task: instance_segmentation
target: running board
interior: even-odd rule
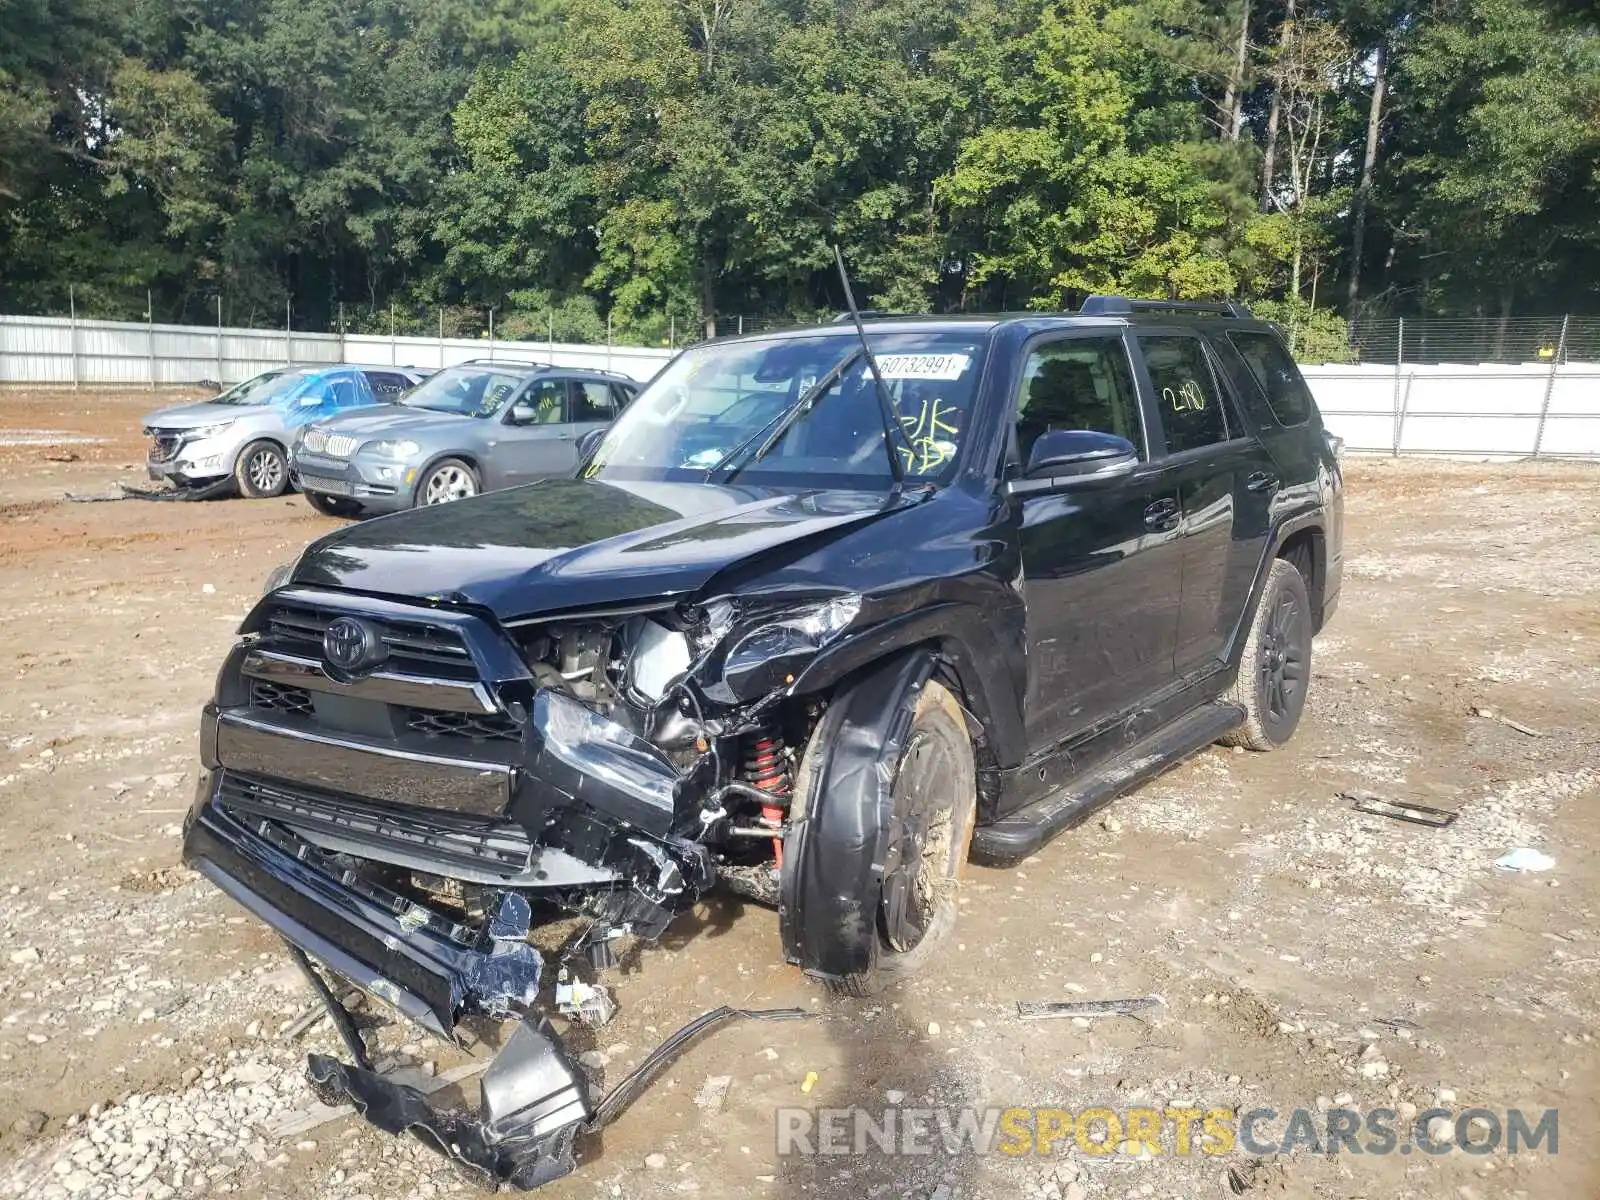
[[[971,860],[989,866],[1012,866],[1022,861],[1060,833],[1079,824],[1113,799],[1139,786],[1241,725],[1246,713],[1236,705],[1218,702],[1199,707],[1156,731],[1098,767],[1051,794],[974,831],[971,846]]]

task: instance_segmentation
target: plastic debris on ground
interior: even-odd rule
[[[1496,860],[1494,866],[1504,870],[1518,872],[1541,872],[1553,869],[1557,863],[1554,858],[1531,847],[1518,847],[1509,851]]]

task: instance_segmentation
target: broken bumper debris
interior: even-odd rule
[[[389,1081],[366,1066],[358,1035],[346,1039],[356,1066],[325,1055],[310,1055],[306,1074],[317,1097],[329,1105],[351,1104],[368,1122],[393,1134],[411,1133],[451,1160],[463,1177],[482,1187],[534,1188],[573,1171],[575,1139],[615,1119],[662,1068],[695,1039],[733,1018],[796,1019],[809,1015],[804,1010],[713,1009],[672,1035],[599,1104],[590,1104],[587,1086],[548,1021],[536,1014],[544,960],[527,939],[531,916],[527,898],[507,889],[482,928],[471,930],[348,871],[339,875],[337,861],[270,821],[247,822],[228,812],[210,790],[190,817],[184,856],[196,869],[285,938],[297,960],[306,955],[435,1033],[449,1037],[459,1017],[473,1013],[522,1018],[484,1075],[477,1114],[438,1110],[416,1089]],[[564,979],[555,985],[557,1004],[578,1020],[592,1020],[604,990]],[[349,1020],[330,989],[317,989],[342,1032]]]
[[[490,1190],[504,1184],[529,1191],[570,1173],[575,1167],[575,1143],[580,1136],[596,1132],[620,1116],[657,1075],[694,1041],[733,1019],[798,1020],[811,1015],[800,1009],[748,1010],[721,1007],[701,1015],[668,1037],[606,1097],[591,1107],[583,1077],[572,1064],[546,1020],[523,1020],[484,1074],[478,1115],[436,1110],[416,1088],[392,1083],[367,1069],[350,1066],[324,1055],[310,1055],[307,1076],[319,1100],[328,1105],[350,1104],[370,1123],[393,1134],[411,1133],[453,1162],[465,1179]]]

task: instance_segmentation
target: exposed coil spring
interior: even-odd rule
[[[787,797],[793,788],[783,738],[775,729],[767,728],[747,738],[741,771],[744,782],[776,797]]]
[[[772,844],[775,867],[781,871],[783,864],[783,823],[792,785],[789,762],[782,736],[776,728],[768,726],[747,737],[740,773],[743,782],[771,796],[773,803],[761,805],[760,827],[771,829],[773,833]]]

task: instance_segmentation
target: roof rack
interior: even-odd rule
[[[1133,299],[1117,295],[1091,295],[1082,304],[1078,315],[1091,316],[1125,316],[1140,312],[1161,312],[1207,314],[1218,314],[1235,318],[1250,319],[1252,315],[1248,307],[1240,301],[1232,300],[1186,302]]]
[[[907,314],[896,313],[889,310],[871,309],[860,309],[859,316],[864,320],[903,315]],[[854,318],[850,311],[839,312],[833,319],[831,323],[835,324],[852,322]]]
[[[487,365],[497,365],[535,367],[547,370],[552,364],[535,362],[528,360],[512,359],[497,357],[476,357],[449,364],[453,366],[489,364]]]

